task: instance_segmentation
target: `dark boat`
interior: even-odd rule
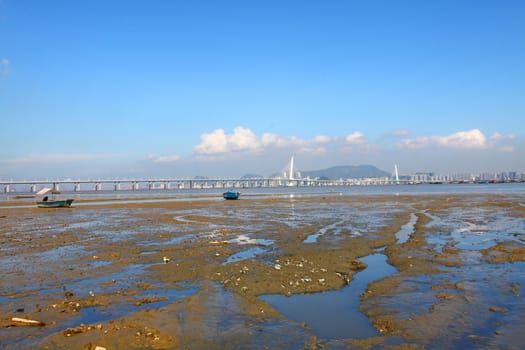
[[[66,207],[70,207],[73,201],[73,199],[68,199],[64,200],[45,200],[37,202],[38,207],[43,208],[55,208]]]
[[[71,205],[73,201],[73,199],[55,199],[54,196],[56,194],[60,194],[60,192],[50,188],[45,188],[43,189],[36,194],[39,195],[43,195],[47,193],[51,193],[52,197],[50,200],[48,196],[43,197],[42,201],[37,201],[36,205],[40,208],[52,208],[71,207]]]
[[[236,192],[235,190],[231,189],[226,192],[223,193],[223,198],[229,200],[236,200],[239,198],[240,194],[240,192]]]

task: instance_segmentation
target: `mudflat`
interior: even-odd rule
[[[524,288],[525,278],[525,194],[352,195],[280,196],[245,196],[239,201],[198,200],[98,202],[61,209],[19,208],[0,208],[0,268],[2,279],[0,287],[0,348],[82,349],[237,349],[398,348],[498,348],[519,349],[525,342],[522,326],[525,318]],[[284,315],[260,296],[269,295],[309,295],[348,288],[356,273],[372,268],[360,259],[378,252],[387,256],[394,273],[369,283],[359,298],[358,308],[378,334],[366,338],[345,336],[344,331],[335,337],[322,337],[312,324]],[[305,302],[303,309],[315,315],[315,307]]]

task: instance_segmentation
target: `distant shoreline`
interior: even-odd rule
[[[403,196],[481,194],[525,194],[525,183],[468,184],[431,184],[409,185],[369,186],[310,187],[249,188],[238,189],[242,194],[242,200],[250,200],[264,198],[290,198],[344,196],[360,197]],[[62,198],[70,198],[75,200],[73,207],[80,206],[113,205],[147,203],[159,203],[200,201],[223,201],[222,194],[225,189],[213,189],[157,190],[146,190],[132,191],[126,190],[84,191],[80,192],[68,191],[61,192],[58,196]],[[0,209],[32,208],[39,196],[21,192],[0,194]]]

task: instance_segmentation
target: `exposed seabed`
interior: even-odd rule
[[[0,344],[5,347],[82,349],[89,345],[111,348],[313,348],[317,347],[362,348],[408,345],[429,348],[502,347],[518,349],[525,341],[521,327],[525,314],[522,298],[525,279],[525,194],[500,194],[443,194],[417,195],[244,197],[240,201],[200,200],[98,203],[62,210],[28,208],[2,209],[0,217],[0,268],[2,272],[0,291]],[[13,318],[37,320],[44,326],[23,326]]]

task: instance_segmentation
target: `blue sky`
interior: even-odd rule
[[[269,175],[282,169],[293,154],[300,169],[311,170],[337,165],[371,164],[390,172],[396,162],[401,172],[429,171],[452,173],[511,170],[525,172],[525,1],[348,1],[58,1],[0,0],[0,179],[192,176],[240,176],[246,173]]]

